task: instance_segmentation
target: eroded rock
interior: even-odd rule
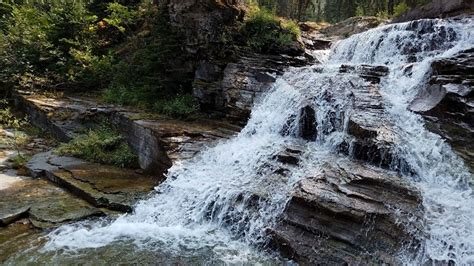
[[[401,263],[397,259],[397,253],[403,249],[412,252],[416,252],[418,235],[421,231],[423,212],[420,193],[395,173],[362,165],[345,159],[335,159],[324,164],[321,172],[300,181],[296,187],[286,208],[281,223],[270,233],[273,237],[273,243],[287,256],[294,259],[303,265],[322,264],[334,264]]]
[[[282,55],[266,55],[254,54],[252,55],[243,55],[235,62],[229,63],[219,67],[223,68],[222,77],[215,79],[202,78],[200,74],[196,76],[193,88],[193,93],[200,103],[204,111],[217,113],[239,123],[244,124],[247,120],[250,114],[253,104],[261,95],[269,90],[275,81],[278,75],[283,74],[284,70],[290,66],[301,66],[306,65],[310,62],[314,62],[314,58],[298,57],[293,57]],[[197,68],[200,69],[205,67],[203,66]]]
[[[312,107],[308,106],[305,106],[300,112],[300,116],[299,127],[300,131],[299,133],[302,138],[306,140],[313,141],[315,141],[317,137],[317,128],[316,115],[315,111]]]
[[[132,206],[139,200],[146,196],[160,183],[161,179],[139,174],[132,170],[90,163],[70,157],[57,156],[49,152],[35,155],[26,167],[38,177],[45,177],[95,206],[124,212],[128,212],[132,210]]]
[[[140,167],[148,174],[160,176],[176,161],[194,156],[205,146],[211,145],[221,138],[227,138],[239,131],[240,127],[222,120],[197,119],[193,121],[183,121],[170,119],[159,115],[153,115],[127,108],[99,104],[100,100],[92,96],[86,97],[72,94],[54,97],[48,97],[37,94],[27,94],[17,93],[15,97],[18,107],[28,114],[33,124],[42,129],[51,133],[62,141],[68,141],[78,133],[82,132],[86,129],[95,127],[107,119],[115,126],[126,139],[132,150],[137,154]],[[66,118],[58,120],[59,114],[66,112],[70,115]],[[42,168],[49,167],[42,164]]]
[[[422,114],[426,121],[428,129],[440,135],[448,141],[454,149],[464,160],[474,173],[474,144],[472,140],[474,136],[474,92],[473,88],[474,80],[474,50],[470,49],[459,53],[451,57],[438,60],[432,63],[432,75],[428,84],[424,89],[423,87],[408,108],[413,111]]]
[[[337,36],[340,38],[346,38],[352,35],[366,31],[370,29],[378,26],[387,21],[377,17],[352,17],[338,23],[331,25],[320,30],[320,32],[328,36]]]
[[[75,221],[87,218],[87,217],[104,215],[102,211],[92,206],[87,202],[72,195],[63,189],[53,185],[49,181],[42,179],[32,179],[23,177],[22,179],[6,189],[0,190],[0,224],[4,226],[22,218],[28,218],[36,227],[45,228],[59,225],[66,222]]]

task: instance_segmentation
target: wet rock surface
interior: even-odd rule
[[[315,61],[312,57],[308,59],[306,56],[297,57],[293,57],[282,55],[268,55],[254,54],[252,55],[241,55],[237,61],[220,66],[215,62],[201,62],[201,66],[198,69],[193,88],[193,92],[204,111],[213,112],[217,113],[239,123],[244,124],[249,117],[254,102],[271,88],[277,76],[283,74],[284,70],[291,66],[303,66]],[[211,64],[213,71],[204,76],[202,73],[204,68],[211,68]],[[213,72],[220,67],[221,75]]]
[[[474,136],[474,92],[473,88],[474,80],[474,50],[470,49],[459,53],[451,57],[432,62],[432,74],[428,86],[422,89],[410,105],[410,109],[423,115],[426,121],[427,128],[446,139],[452,146],[457,153],[463,158],[467,165],[474,173],[474,144],[472,140]]]
[[[7,188],[0,190],[0,226],[5,226],[22,218],[28,218],[35,227],[44,228],[55,226],[68,222],[79,220],[90,217],[104,215],[102,211],[94,207],[85,201],[74,196],[65,190],[44,179],[33,179],[26,177],[18,177],[18,180]]]
[[[138,155],[140,168],[147,173],[159,176],[167,170],[175,161],[193,156],[204,146],[212,145],[216,140],[229,137],[239,132],[241,128],[223,120],[198,119],[191,121],[183,121],[171,119],[157,115],[147,114],[141,111],[102,104],[99,99],[89,96],[70,95],[68,96],[48,97],[38,94],[24,94],[18,93],[15,97],[18,107],[23,110],[32,118],[31,120],[36,126],[52,133],[62,141],[67,141],[77,134],[89,128],[93,128],[104,119],[110,120],[124,136],[134,152]],[[69,114],[65,120],[59,119],[65,113]]]
[[[375,165],[386,167],[398,167],[393,165],[394,159],[391,149],[399,140],[397,133],[389,119],[385,110],[385,106],[378,84],[380,78],[388,74],[388,70],[384,67],[380,66],[369,66],[363,65],[355,66],[343,65],[339,71],[345,75],[352,75],[353,77],[348,87],[342,90],[336,90],[326,96],[330,99],[344,98],[347,94],[350,102],[350,112],[348,116],[347,133],[354,138],[348,143],[344,143],[340,148],[343,153],[348,153],[357,159],[365,161]],[[341,122],[338,127],[342,126]],[[338,121],[333,121],[334,124]]]
[[[89,163],[78,159],[69,157],[57,156],[50,152],[36,154],[26,166],[31,172],[33,176],[47,178],[61,187],[65,188],[73,194],[83,199],[96,207],[125,212],[130,212],[135,202],[147,196],[162,180],[149,176],[137,174],[134,170],[118,168],[116,167]]]
[[[0,250],[3,252],[0,252],[0,263],[5,263],[9,258],[12,254],[16,254],[20,250],[24,250],[30,247],[36,243],[43,242],[42,236],[41,232],[32,226],[30,222],[26,219],[23,219],[6,227],[0,227]]]
[[[339,264],[398,263],[396,255],[403,248],[416,250],[417,240],[413,238],[420,229],[423,213],[420,193],[395,173],[363,165],[357,162],[337,158],[324,164],[320,173],[302,180],[296,186],[279,225],[271,233],[273,240],[273,244],[287,256],[294,259],[304,265],[321,264]]]

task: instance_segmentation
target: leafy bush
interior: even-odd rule
[[[107,102],[134,106],[147,109],[153,109],[174,116],[183,116],[190,112],[188,107],[179,108],[186,105],[182,100],[175,101],[174,105],[178,111],[169,111],[173,108],[153,108],[156,106],[170,106],[165,99],[173,99],[179,95],[187,93],[190,89],[183,78],[178,78],[172,75],[180,71],[173,71],[172,66],[177,65],[174,60],[179,60],[182,56],[179,36],[171,30],[168,21],[167,12],[165,8],[151,6],[139,14],[141,18],[146,21],[145,25],[137,35],[131,37],[120,49],[123,53],[118,63],[114,65],[112,71],[114,75],[110,84],[104,92],[104,98]]]
[[[263,9],[255,9],[251,13],[249,17],[245,22],[243,30],[247,40],[247,45],[258,52],[268,52],[291,44],[296,41],[300,34],[299,26],[293,20],[286,20],[279,18],[269,10]]]
[[[22,118],[20,119],[16,117],[8,106],[8,102],[5,100],[0,100],[0,128],[9,128],[18,129],[22,128],[26,126],[28,122],[26,118]]]
[[[394,7],[394,17],[397,17],[407,12],[409,9],[408,4],[407,6],[406,2],[402,2],[400,3]]]
[[[132,10],[128,7],[116,2],[111,2],[113,3],[108,3],[107,7],[107,11],[110,15],[106,18],[104,18],[104,21],[111,25],[115,27],[121,32],[125,32],[127,28],[130,29],[130,26],[136,22],[138,15],[138,11]]]
[[[8,159],[8,161],[12,163],[12,167],[15,169],[17,169],[25,166],[27,162],[31,159],[31,156],[29,155],[21,154],[17,154],[17,155]]]
[[[77,136],[68,143],[61,144],[56,150],[57,154],[77,157],[88,161],[114,165],[121,167],[136,167],[137,163],[137,158],[128,145],[123,137],[114,129],[109,125],[105,124],[98,128]]]
[[[178,118],[185,118],[196,112],[198,109],[198,104],[195,98],[191,95],[182,95],[170,100],[163,100],[156,102],[154,106],[154,110],[162,114],[167,115],[171,117]]]

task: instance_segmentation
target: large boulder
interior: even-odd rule
[[[303,265],[327,264],[332,265],[386,264],[401,264],[396,255],[404,251],[408,254],[414,254],[419,243],[423,213],[420,193],[395,173],[367,166],[345,159],[334,158],[329,162],[324,164],[321,171],[300,181],[296,186],[279,225],[271,231],[274,246],[278,248],[284,255],[295,260]]]

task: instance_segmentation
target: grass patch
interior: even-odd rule
[[[243,27],[243,31],[247,41],[247,45],[257,52],[269,52],[281,49],[283,47],[290,45],[297,40],[301,33],[299,28],[295,21],[283,19],[278,17],[272,12],[266,9],[254,8],[251,12]]]
[[[170,100],[165,100],[157,101],[153,107],[154,111],[171,117],[184,119],[188,117],[196,112],[197,112],[199,106],[195,98],[191,95],[181,95],[183,96],[178,96]]]
[[[72,156],[92,162],[114,165],[116,166],[134,168],[138,166],[137,157],[132,151],[123,137],[111,126],[107,124],[105,124],[96,129],[92,129],[85,133],[77,136],[68,143],[61,144],[56,150],[56,154],[63,155]]]
[[[12,163],[12,167],[15,169],[18,169],[24,167],[26,164],[31,158],[31,156],[29,155],[19,154],[15,156],[8,159],[8,161]]]

